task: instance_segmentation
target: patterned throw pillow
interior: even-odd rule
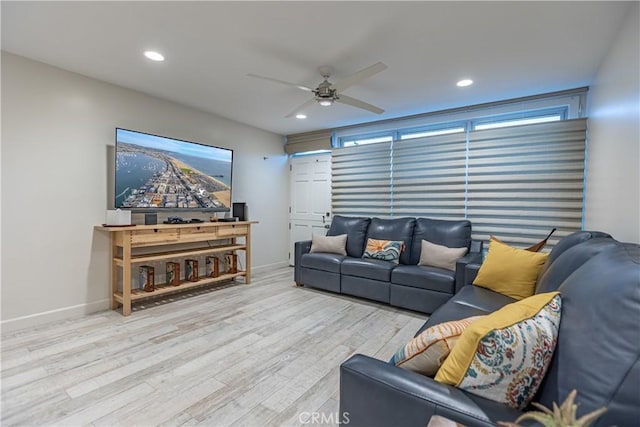
[[[434,377],[436,381],[452,385],[469,392],[507,405],[516,409],[523,409],[530,403],[538,389],[550,364],[556,344],[561,312],[561,299],[558,292],[539,294],[505,306],[499,310],[473,323],[462,333],[457,343]]]
[[[474,316],[462,320],[445,322],[428,328],[415,337],[407,344],[398,350],[391,359],[390,363],[395,365],[424,375],[431,376],[435,374],[454,346],[460,335],[470,324],[485,316]]]
[[[372,239],[368,238],[367,241],[366,248],[362,258],[370,258],[384,260],[398,264],[400,255],[404,249],[404,241],[393,241]]]

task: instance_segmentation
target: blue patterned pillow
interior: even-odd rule
[[[367,243],[363,258],[368,258],[384,260],[397,264],[399,263],[399,258],[404,248],[404,241],[394,241],[371,239],[367,239]]]

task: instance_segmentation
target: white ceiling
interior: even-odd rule
[[[329,128],[589,85],[619,29],[631,2],[212,2],[1,2],[2,49],[16,54],[282,134]],[[314,105],[307,110],[308,120],[283,117],[310,97],[307,92],[246,76],[250,72],[314,87],[322,80],[316,69],[323,64],[334,67],[333,82],[381,60],[390,68],[348,89],[343,93],[386,109],[382,116],[340,104],[329,107]],[[141,56],[146,49],[159,50],[168,59],[157,64]],[[457,79],[471,77],[476,84],[463,90],[455,86]]]

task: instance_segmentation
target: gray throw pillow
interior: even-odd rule
[[[343,235],[332,236],[312,235],[312,242],[310,252],[313,253],[318,252],[339,254],[340,255],[346,255],[346,250],[347,234],[341,234]]]
[[[455,271],[456,264],[457,260],[464,256],[467,252],[467,247],[455,248],[451,248],[422,240],[421,253],[420,259],[418,265],[423,266],[431,266],[446,269],[451,271]]]

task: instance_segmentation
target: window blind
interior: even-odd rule
[[[319,131],[309,132],[290,135],[287,136],[287,141],[285,145],[285,152],[288,154],[292,154],[320,150],[331,150],[332,146],[331,147],[332,130],[323,130]]]
[[[393,142],[392,172],[392,215],[397,217],[410,216],[443,219],[463,219],[465,215],[465,180],[466,158],[466,133],[434,136]]]
[[[467,217],[472,223],[472,238],[487,241],[491,234],[510,244],[521,247],[529,246],[540,240],[554,227],[558,229],[548,244],[554,246],[558,239],[581,229],[582,221],[586,126],[586,118],[556,122],[469,132],[467,206]]]
[[[334,149],[332,153],[332,209],[334,214],[353,216],[370,216],[387,217],[391,215],[391,143],[378,143],[374,144]]]

